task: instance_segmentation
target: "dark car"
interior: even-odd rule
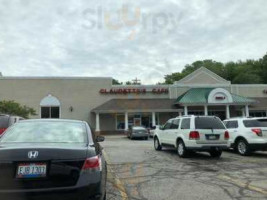
[[[24,118],[17,116],[13,116],[5,114],[0,114],[0,137],[3,133],[8,127],[21,120],[24,120]]]
[[[106,163],[101,151],[101,146],[97,143],[105,140],[99,135],[94,141],[91,130],[86,122],[70,120],[24,120],[7,129],[5,133],[0,140],[0,200],[9,200],[47,199],[51,200],[53,199],[62,200],[66,199],[81,200],[86,200],[95,199],[100,200],[105,199],[106,175]]]
[[[128,138],[132,139],[137,138],[142,138],[148,140],[149,134],[147,129],[143,127],[139,126],[134,126],[130,127],[130,128],[127,134],[128,134]]]

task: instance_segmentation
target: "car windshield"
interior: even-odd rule
[[[198,129],[225,129],[224,125],[223,124],[220,119],[213,117],[196,117],[195,120],[195,128]]]
[[[248,128],[255,127],[267,127],[267,119],[257,119],[253,120],[244,120],[243,122],[244,126]]]
[[[6,131],[0,142],[1,143],[58,143],[87,143],[87,136],[85,126],[83,123],[61,122],[23,122],[15,125]]]

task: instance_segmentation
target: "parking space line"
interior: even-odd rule
[[[125,186],[124,185],[116,175],[112,168],[108,165],[111,164],[110,158],[109,157],[107,153],[103,150],[103,154],[106,160],[107,164],[107,169],[112,179],[114,179],[114,185],[118,188],[122,198],[122,200],[128,200],[128,196],[126,192]]]
[[[243,188],[247,188],[252,191],[258,192],[262,194],[267,195],[267,190],[248,184],[243,181],[239,180],[235,178],[233,178],[229,176],[223,175],[219,175],[218,178],[225,181],[233,184]]]

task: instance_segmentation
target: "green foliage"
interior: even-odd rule
[[[126,84],[124,85],[132,85],[132,82],[128,81],[124,83]]]
[[[25,106],[19,105],[21,104],[14,102],[16,101],[0,101],[0,113],[5,114],[16,115],[25,118],[29,118],[30,115],[36,115],[36,111],[32,108]]]
[[[223,63],[210,60],[197,61],[190,64],[186,65],[182,72],[173,73],[165,76],[165,84],[172,84],[176,81],[180,80],[189,74],[201,67],[204,67],[212,71],[223,78],[232,82],[232,84],[256,84],[267,83],[267,53],[262,59],[256,60],[248,60],[244,62],[243,61]]]
[[[122,85],[124,83],[117,81],[119,80],[113,79],[112,81],[112,85]]]

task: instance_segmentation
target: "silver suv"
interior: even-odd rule
[[[168,120],[165,125],[155,131],[154,140],[154,146],[156,150],[161,150],[165,146],[177,148],[177,152],[180,157],[186,157],[190,151],[204,151],[209,152],[212,157],[220,157],[223,149],[227,149],[229,146],[228,144],[229,134],[225,127],[223,123],[218,117],[212,116],[184,116]]]
[[[24,118],[17,116],[13,116],[5,114],[0,114],[0,137],[3,133],[8,127],[21,120],[24,120]]]

